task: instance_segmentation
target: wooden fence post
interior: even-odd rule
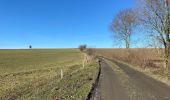
[[[61,79],[63,79],[63,70],[61,68]]]

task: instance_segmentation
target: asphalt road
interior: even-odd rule
[[[105,60],[102,60],[101,65],[101,73],[98,85],[95,92],[93,97],[92,100],[170,100],[170,87],[169,87],[163,83],[160,82],[155,80],[154,79],[147,76],[146,75],[131,68],[129,66],[119,62],[115,61],[113,61],[117,66],[121,68],[126,75],[128,75],[130,84],[134,85],[134,87],[136,87],[135,91],[136,93],[134,94],[141,94],[136,96],[138,97],[132,98],[134,97],[130,97],[129,92],[124,86],[126,86],[126,84],[122,84],[122,83],[119,77],[120,77],[112,68],[109,64],[107,64]]]

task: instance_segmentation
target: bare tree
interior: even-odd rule
[[[136,17],[137,19],[135,11],[132,9],[126,9],[124,10],[119,12],[113,20],[112,24],[111,22],[111,28],[110,26],[112,33],[113,31],[114,39],[118,39],[120,40],[119,42],[120,44],[122,40],[123,40],[126,46],[127,49],[128,47],[129,49],[130,45],[131,36],[134,31],[135,26],[137,25],[136,22]]]
[[[80,45],[79,48],[79,49],[82,53],[85,49],[86,51],[87,45]]]
[[[154,34],[159,36],[159,41],[161,41],[164,46],[164,53],[165,67],[168,68],[167,66],[168,64],[169,53],[170,47],[170,38],[169,36],[170,32],[170,28],[169,24],[170,22],[170,18],[169,14],[170,11],[169,6],[170,8],[169,0],[141,0],[143,4],[142,8],[139,10],[142,11],[140,18],[142,23],[146,28],[151,30]]]

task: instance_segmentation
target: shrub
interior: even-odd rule
[[[86,50],[87,46],[88,45],[80,45],[79,48],[80,51],[82,52]]]

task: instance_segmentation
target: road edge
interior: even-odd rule
[[[99,81],[101,73],[101,66],[99,61],[98,66],[98,70],[93,83],[91,87],[91,89],[85,99],[86,100],[91,100],[94,96],[95,93],[98,86]],[[99,59],[98,58],[98,60],[99,60]]]

